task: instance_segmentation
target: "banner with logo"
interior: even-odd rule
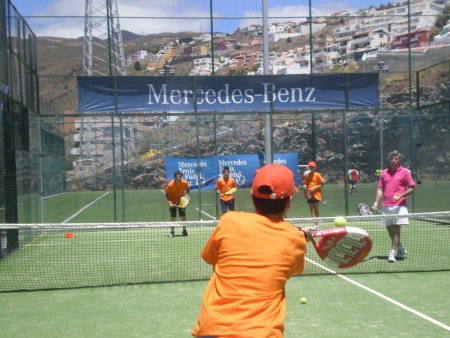
[[[215,185],[218,179],[222,176],[223,167],[229,167],[230,171],[230,176],[235,179],[238,188],[246,188],[251,187],[255,171],[261,166],[261,155],[223,155],[221,156],[213,156],[201,157],[200,159],[189,157],[165,157],[167,182],[173,179],[175,171],[181,171],[185,180],[189,183],[191,189],[197,189],[210,190],[215,189]],[[290,168],[293,171],[295,184],[298,185],[298,153],[290,153],[288,154],[274,154],[274,163],[283,164]]]
[[[219,77],[204,76],[148,77],[124,76],[112,77],[88,76],[78,77],[78,113],[135,113],[175,111],[188,112],[263,111],[340,108],[380,107],[378,84],[379,73],[352,73],[348,74],[281,75],[274,75]]]

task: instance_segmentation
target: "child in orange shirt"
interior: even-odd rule
[[[224,214],[202,251],[201,256],[205,262],[214,266],[214,271],[206,288],[200,313],[192,335],[196,337],[283,337],[285,315],[286,311],[285,284],[292,275],[302,273],[305,267],[306,244],[310,229],[294,227],[284,219],[290,207],[294,191],[298,191],[294,182],[294,175],[290,169],[285,166],[276,164],[269,164],[256,171],[251,192],[253,203],[256,209],[256,213],[234,212]]]

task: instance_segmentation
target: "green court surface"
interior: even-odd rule
[[[159,189],[147,190],[96,192],[73,192],[44,199],[42,207],[42,223],[127,222],[150,222],[169,221],[169,213],[164,191]],[[347,208],[345,201],[346,190],[348,187],[342,184],[325,184],[323,191],[323,199],[320,205],[320,216],[353,215],[357,215],[357,205],[362,202],[371,205],[375,199],[376,183],[358,184],[358,195],[347,193]],[[448,210],[448,200],[450,196],[450,182],[425,182],[417,186],[414,194],[408,198],[408,207],[410,212],[425,212],[444,211]],[[191,200],[187,210],[188,220],[211,220],[220,218],[220,209],[216,194],[213,190],[200,191],[192,190],[190,194]],[[302,193],[295,194],[291,209],[288,216],[292,218],[306,217],[310,216],[309,208]],[[254,211],[250,197],[250,190],[242,188],[235,193],[236,205],[236,210],[245,211]],[[21,205],[19,209],[19,214],[25,214],[25,206]],[[18,223],[37,223],[26,221],[24,216]]]
[[[92,232],[75,229],[76,239],[64,239],[65,228],[30,236],[29,243],[1,263],[0,287],[18,284],[26,290],[28,285],[58,290],[14,292],[1,292],[2,305],[0,312],[1,337],[189,337],[196,320],[211,267],[200,260],[199,253],[212,229],[193,224],[188,238],[168,238],[168,228],[142,229],[110,229]],[[389,242],[387,232],[379,226],[379,221],[369,222],[348,218],[350,224],[365,228],[371,234],[374,245],[367,259],[352,269],[355,273],[340,275],[331,273],[323,274],[322,263],[310,246],[308,253],[308,264],[304,275],[292,278],[287,285],[288,308],[285,337],[447,337],[450,333],[450,295],[449,286],[450,256],[448,246],[448,224],[418,218],[402,230],[402,239],[407,245],[409,253],[406,259],[390,265],[386,259]],[[115,192],[85,192],[69,193],[45,199],[42,208],[44,223],[70,224],[75,227],[82,223],[111,222],[167,222],[170,218],[163,190]],[[424,212],[448,210],[449,183],[429,182],[417,187],[414,197],[408,200],[410,212]],[[214,191],[191,191],[191,200],[188,210],[188,220],[214,220],[220,216]],[[324,199],[320,206],[321,216],[332,217],[345,214],[345,185],[324,186]],[[357,203],[373,203],[376,184],[358,184],[358,195],[348,194],[348,215],[357,215]],[[298,194],[288,215],[291,219],[309,217],[309,210],[304,198]],[[237,210],[253,211],[248,189],[239,189],[236,194]],[[172,282],[180,277],[188,276],[187,282]],[[307,304],[300,304],[300,297],[308,298]],[[101,286],[106,285],[127,284],[131,279],[133,285]]]
[[[450,333],[449,272],[428,272],[424,273],[401,273],[354,275],[347,280],[337,276],[305,276],[295,277],[288,281],[286,292],[288,303],[285,338],[313,337],[448,337]],[[206,282],[189,282],[185,283],[170,283],[48,291],[2,293],[1,297],[3,305],[0,309],[0,324],[2,336],[12,338],[35,337],[57,338],[64,337],[108,337],[113,338],[138,337],[190,337],[190,332],[196,321]],[[300,297],[308,298],[307,304],[300,304]]]

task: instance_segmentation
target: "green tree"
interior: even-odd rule
[[[434,25],[441,30],[448,22],[450,18],[450,6],[448,5],[446,5],[444,9],[443,14],[438,16]]]
[[[65,158],[65,167],[67,171],[71,171],[74,170],[74,166],[73,164],[76,159],[74,155],[72,154],[67,154]]]
[[[435,36],[439,34],[439,31],[437,29],[433,29],[435,30],[432,30],[429,36],[429,40],[432,41],[434,41]]]
[[[134,69],[137,71],[141,71],[142,70],[141,63],[138,61],[136,61],[134,65]]]

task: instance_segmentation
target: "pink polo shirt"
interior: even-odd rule
[[[407,187],[414,187],[415,183],[412,178],[410,171],[400,165],[395,171],[390,168],[383,170],[381,174],[380,178],[378,182],[378,188],[381,188],[383,191],[383,201],[382,206],[406,206],[406,197],[401,197],[398,201],[394,201],[393,198],[394,195],[398,195],[404,193]]]

